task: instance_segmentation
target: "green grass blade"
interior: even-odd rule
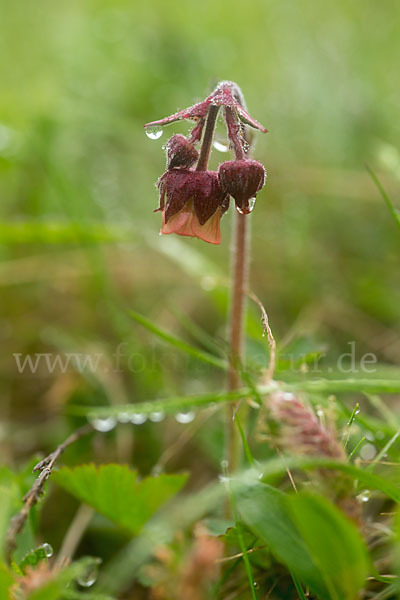
[[[254,466],[254,459],[251,452],[245,433],[240,420],[237,414],[238,413],[235,413],[234,418],[236,425],[238,428],[239,432],[242,442],[245,455],[248,462],[250,466]]]
[[[174,414],[180,411],[205,408],[214,403],[221,404],[255,396],[251,388],[242,388],[231,392],[209,393],[200,395],[171,397],[164,399],[158,399],[151,401],[114,406],[100,406],[95,408],[77,405],[70,405],[66,408],[69,414],[82,415],[91,418],[103,418],[112,416],[117,418],[141,413],[148,416],[153,412],[163,412],[167,414]],[[315,380],[317,381],[300,382],[296,384],[282,384],[280,389],[295,392],[300,391],[311,392],[315,391],[327,393],[364,392],[368,390],[377,390],[381,393],[400,393],[400,381],[372,380]],[[257,387],[257,395],[262,396],[277,390],[277,384],[273,382],[270,384]]]
[[[400,488],[387,479],[376,475],[365,469],[360,469],[347,462],[334,461],[326,458],[308,457],[286,457],[283,459],[273,459],[263,465],[259,466],[261,480],[267,483],[274,480],[278,475],[283,476],[286,472],[287,468],[291,469],[300,468],[298,469],[311,470],[321,468],[327,468],[347,473],[355,479],[361,481],[369,488],[378,490],[398,503],[400,503]]]
[[[249,390],[245,390],[241,389],[230,392],[218,393],[211,393],[200,395],[180,396],[144,402],[121,405],[92,407],[77,405],[70,405],[66,408],[69,414],[85,416],[89,418],[127,417],[138,414],[142,414],[148,416],[155,412],[161,412],[167,415],[175,414],[180,411],[189,411],[189,410],[206,408],[212,404],[222,404],[228,402],[239,400],[249,395]]]
[[[400,434],[400,430],[398,430],[375,457],[372,462],[368,465],[367,470],[371,472],[374,468],[384,456],[395,442],[399,436]]]
[[[158,337],[172,346],[194,357],[195,358],[213,366],[223,370],[227,369],[228,365],[227,361],[221,359],[207,352],[198,349],[157,326],[151,321],[145,317],[133,311],[129,311],[129,314],[135,321],[143,326]]]
[[[295,586],[297,592],[300,600],[307,600],[307,599],[300,583],[297,577],[293,572],[289,570]]]
[[[55,245],[83,243],[96,243],[119,242],[131,241],[133,237],[133,230],[122,225],[112,225],[99,222],[86,223],[69,221],[61,222],[63,221],[12,221],[4,222],[0,222],[0,243],[5,244],[38,243]]]
[[[367,165],[366,166],[369,173],[380,193],[397,225],[400,230],[400,211],[394,206],[392,201],[384,189],[381,183],[376,175],[372,169]]]
[[[366,441],[366,437],[364,436],[363,436],[356,445],[350,453],[347,458],[347,461],[350,461],[352,458],[364,443]]]

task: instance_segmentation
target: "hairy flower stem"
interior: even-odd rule
[[[212,141],[218,113],[220,106],[215,105],[211,105],[209,109],[201,148],[200,155],[196,168],[197,171],[205,171],[207,167],[211,150]]]
[[[229,321],[229,341],[230,349],[228,379],[228,390],[232,391],[241,387],[241,380],[239,371],[243,356],[244,342],[245,291],[247,287],[248,271],[248,253],[250,233],[249,229],[248,216],[237,213],[235,217],[235,228],[231,248],[231,271],[232,275],[231,294],[231,301]],[[241,448],[239,431],[235,423],[236,404],[231,404],[227,406],[228,413],[227,442],[227,458],[231,473],[239,466]]]
[[[235,220],[235,229],[233,235],[231,249],[231,276],[232,276],[229,324],[229,342],[230,348],[228,382],[228,390],[232,391],[239,388],[241,384],[241,380],[239,371],[243,356],[244,342],[244,328],[245,304],[249,264],[249,243],[250,233],[248,219],[248,215],[241,214],[236,211]],[[226,440],[226,455],[231,473],[239,466],[241,449],[239,428],[235,425],[235,415],[236,407],[234,403],[228,406]],[[235,158],[240,161],[246,157],[241,145],[235,143]],[[226,107],[227,113],[233,109]]]

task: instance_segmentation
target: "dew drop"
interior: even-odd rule
[[[175,417],[177,422],[179,423],[186,424],[190,423],[194,420],[195,416],[195,414],[192,410],[188,412],[181,412],[177,413]]]
[[[354,415],[358,415],[360,412],[360,408],[358,408],[354,411]]]
[[[216,286],[216,281],[215,277],[207,275],[208,276],[204,276],[201,280],[201,286],[204,290],[209,291],[213,290]]]
[[[82,574],[77,578],[77,582],[80,586],[88,588],[92,586],[96,582],[98,575],[99,566],[101,562],[101,558],[94,558]]]
[[[129,423],[130,421],[130,417],[129,413],[125,412],[122,413],[121,412],[118,418],[118,419],[120,423]]]
[[[147,421],[147,417],[146,414],[142,413],[135,413],[130,416],[130,421],[131,423],[136,425],[140,425],[146,422]]]
[[[152,412],[149,417],[150,421],[157,423],[157,422],[161,422],[165,417],[165,413],[161,411],[154,411],[156,412]]]
[[[214,140],[213,145],[214,149],[222,153],[225,153],[229,151],[229,147],[227,145],[220,142],[216,140]]]
[[[230,479],[225,475],[219,475],[218,478],[219,482],[224,484],[228,483]]]
[[[245,214],[250,214],[253,210],[255,206],[256,200],[256,198],[255,197],[248,199],[248,203],[246,207],[240,208],[237,206],[236,205],[236,209],[239,213],[240,214],[244,215]]]
[[[157,477],[161,475],[163,472],[163,466],[159,464],[156,464],[152,469],[151,474],[153,477]]]
[[[366,443],[360,450],[360,457],[364,460],[371,460],[375,457],[377,450],[376,452],[376,447],[371,443]]]
[[[106,432],[110,431],[116,426],[117,422],[117,420],[113,417],[107,417],[105,418],[96,418],[90,419],[90,422],[94,428],[95,429],[100,432]]]
[[[48,543],[44,543],[41,547],[44,551],[47,558],[50,558],[53,554],[53,550],[52,546]]]
[[[357,496],[357,500],[362,503],[368,502],[370,500],[371,494],[370,490],[364,490]]]
[[[163,134],[163,129],[160,127],[149,127],[145,129],[145,133],[148,138],[152,140],[156,140],[160,138]]]

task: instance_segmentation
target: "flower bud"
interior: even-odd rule
[[[240,212],[245,214],[250,213],[253,207],[250,199],[255,198],[256,194],[264,185],[266,177],[266,172],[262,164],[255,160],[249,160],[243,159],[241,160],[226,161],[219,166],[219,178],[222,189],[234,198],[237,208]]]
[[[175,168],[189,168],[198,160],[199,155],[193,144],[187,140],[185,136],[178,134],[170,138],[165,146],[167,153],[167,169],[169,170]]]

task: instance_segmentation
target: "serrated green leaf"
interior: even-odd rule
[[[25,572],[26,567],[30,566],[31,567],[36,566],[40,562],[47,559],[50,554],[47,553],[46,546],[50,546],[46,544],[34,549],[27,553],[17,566],[17,567],[21,572]],[[52,553],[51,546],[50,548]]]
[[[97,511],[133,534],[137,534],[142,527],[159,508],[182,488],[187,479],[186,475],[174,475],[162,474],[156,477],[148,477],[139,482],[137,480],[137,474],[126,465],[110,464],[98,466],[90,464],[73,468],[63,467],[53,475],[53,480],[73,495],[91,506]]]
[[[324,497],[303,493],[287,497],[287,503],[290,514],[300,534],[310,556],[317,567],[329,591],[329,597],[333,600],[354,600],[364,584],[368,570],[367,549],[354,523],[351,521]]]

